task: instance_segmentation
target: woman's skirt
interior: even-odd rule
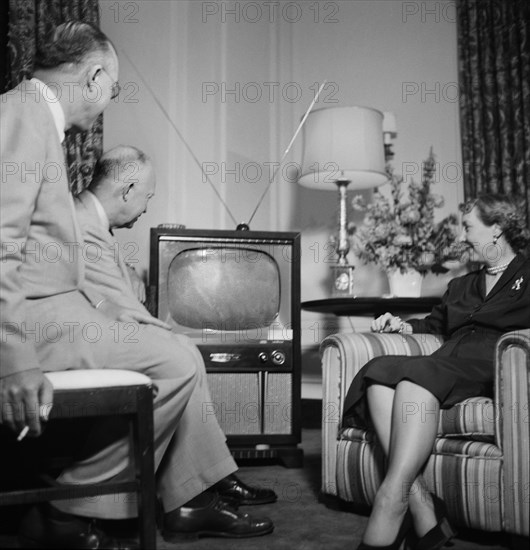
[[[345,423],[366,426],[371,425],[366,400],[366,388],[373,383],[395,388],[399,382],[406,380],[425,388],[437,398],[442,408],[448,408],[469,397],[484,396],[491,396],[493,392],[494,366],[493,360],[474,359],[443,355],[436,352],[429,356],[387,356],[374,358],[359,371],[352,382],[345,399],[344,414]]]

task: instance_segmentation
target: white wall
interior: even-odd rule
[[[101,0],[101,27],[116,44],[120,57],[120,78],[124,91],[105,113],[104,147],[108,148],[122,142],[136,145],[152,156],[157,170],[158,188],[149,210],[132,231],[123,233],[121,239],[138,239],[140,266],[145,269],[148,263],[146,232],[148,227],[164,222],[182,223],[191,228],[235,229],[237,222],[248,222],[268,182],[269,163],[278,161],[287,136],[291,131],[291,105],[265,99],[254,101],[256,92],[268,92],[265,83],[286,81],[282,74],[284,64],[290,64],[290,27],[260,22],[255,24],[224,23],[203,14],[203,5],[213,2],[160,1],[120,2],[122,9],[118,11],[116,2]],[[251,228],[257,230],[286,230],[292,227],[286,195],[293,193],[280,182],[273,185],[251,223]],[[229,214],[148,90],[143,78],[153,91],[199,161],[211,174],[211,182],[230,210]]]
[[[278,162],[322,80],[328,81],[318,105],[364,105],[395,113],[399,134],[394,147],[396,171],[421,176],[421,165],[432,144],[439,163],[439,180],[434,191],[444,195],[446,204],[439,217],[456,210],[463,197],[457,95],[457,60],[454,0],[428,0],[421,2],[389,0],[247,2],[182,0],[120,2],[100,0],[102,28],[115,43],[120,53],[120,81],[125,88],[118,100],[105,113],[104,148],[121,143],[135,144],[153,157],[158,174],[158,188],[149,210],[132,231],[121,231],[121,240],[138,242],[138,266],[145,271],[148,265],[148,228],[163,222],[182,223],[191,228],[233,229],[235,225],[129,61],[126,53],[149,84],[201,163],[214,172],[210,178],[237,222],[248,220],[268,182],[268,163]],[[335,231],[336,194],[300,188],[282,169],[251,224],[251,229],[302,231],[302,301],[329,297],[329,236]],[[316,345],[324,333],[349,324],[351,320],[327,318],[303,313],[304,348],[314,350],[307,369],[314,368]],[[376,295],[387,290],[386,278],[371,266],[357,266],[357,295]],[[301,135],[285,161],[301,163]],[[365,329],[369,320],[354,318],[356,328]]]

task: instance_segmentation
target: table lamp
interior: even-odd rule
[[[396,119],[394,113],[388,112],[383,112],[383,132],[384,140],[385,159],[388,163],[394,156],[393,148],[393,141],[397,136],[396,123]]]
[[[339,193],[339,233],[337,249],[337,264],[332,266],[333,274],[332,296],[354,296],[353,285],[353,265],[348,264],[349,241],[347,231],[347,189],[361,190],[377,187],[387,182],[388,178],[385,172],[385,158],[383,136],[383,113],[372,108],[355,106],[322,108],[312,111],[307,118],[304,130],[302,169],[299,184],[306,187],[322,190],[333,190],[337,188]]]

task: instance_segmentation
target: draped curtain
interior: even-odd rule
[[[464,170],[464,191],[466,198],[471,198],[482,192],[496,192],[520,196],[530,223],[530,2],[526,0],[458,0],[457,7],[461,126]]]
[[[22,80],[32,76],[34,54],[43,41],[48,32],[62,22],[73,20],[89,22],[99,26],[99,17],[98,0],[9,0],[9,18],[8,41],[10,69],[7,76],[7,89],[15,86]],[[90,130],[83,132],[68,132],[64,145],[69,170],[72,192],[77,193],[86,187],[90,179],[95,161],[101,155],[102,145],[103,119],[101,115]]]

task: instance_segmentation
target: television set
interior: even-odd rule
[[[151,229],[151,248],[149,284],[150,308],[153,314],[170,325],[174,331],[189,336],[198,347],[205,362],[212,403],[204,403],[203,415],[215,414],[227,437],[228,444],[237,458],[254,458],[277,457],[287,465],[299,465],[302,455],[297,445],[300,441],[300,400],[301,384],[300,361],[300,234],[291,232],[232,231],[188,229],[161,226]]]

